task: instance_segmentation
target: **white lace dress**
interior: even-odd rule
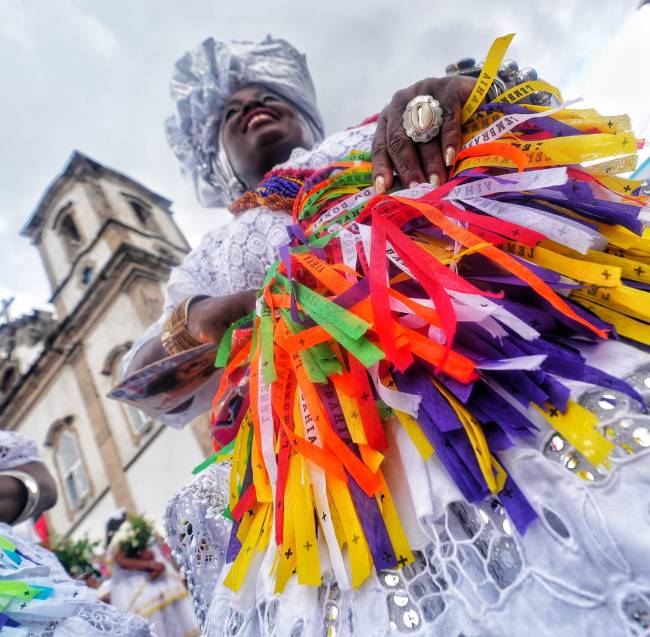
[[[503,637],[575,635],[581,637],[616,637],[645,635],[650,628],[650,467],[646,448],[650,445],[650,419],[639,405],[617,392],[574,384],[574,398],[599,415],[603,424],[628,437],[633,454],[614,460],[610,474],[600,475],[558,435],[544,428],[532,442],[515,446],[503,455],[508,470],[540,517],[522,537],[515,533],[502,505],[495,498],[478,506],[466,504],[434,455],[425,465],[400,427],[390,432],[401,454],[386,470],[397,490],[395,500],[416,553],[416,562],[398,571],[386,571],[368,579],[359,591],[342,591],[325,566],[322,585],[317,588],[298,586],[293,577],[281,598],[273,594],[271,571],[272,550],[250,565],[252,576],[236,596],[220,584],[229,567],[224,563],[231,525],[222,515],[227,499],[228,465],[215,465],[200,474],[170,501],[165,517],[168,541],[186,576],[205,636],[252,637],[381,636],[398,634],[437,635],[448,637]],[[167,311],[188,294],[204,293],[217,296],[260,286],[267,268],[276,258],[276,248],[286,240],[287,215],[255,208],[234,219],[229,226],[207,235],[199,246],[171,276]],[[584,351],[592,364],[606,358],[609,372],[629,379],[650,404],[650,357],[615,341]],[[370,125],[333,136],[313,151],[294,153],[288,164],[318,166],[333,161],[355,148],[368,149],[374,127]],[[178,427],[208,406],[213,386],[198,392],[190,413],[170,417],[167,423]],[[140,344],[159,334],[159,325],[153,326]]]
[[[96,601],[95,592],[69,577],[53,553],[37,545],[25,541],[15,534],[10,526],[0,523],[0,537],[9,541],[0,545],[0,635],[10,637],[155,637],[146,621],[138,617],[121,613],[112,606]],[[0,430],[0,471],[18,467],[29,462],[40,461],[35,443],[22,434]],[[49,598],[22,605],[14,601],[4,608],[1,585],[18,580],[53,588],[55,593]],[[6,549],[12,544],[16,551]]]

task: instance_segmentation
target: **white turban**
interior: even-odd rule
[[[224,105],[230,96],[239,89],[254,84],[270,89],[295,107],[312,136],[314,142],[321,141],[324,133],[324,125],[316,103],[315,91],[306,63],[305,56],[284,40],[271,38],[270,34],[263,42],[217,42],[211,37],[189,52],[176,62],[171,85],[171,93],[174,104],[174,113],[166,122],[166,135],[169,144],[181,164],[183,172],[191,176],[199,202],[206,207],[226,206],[240,193],[240,186],[219,140],[220,126]]]

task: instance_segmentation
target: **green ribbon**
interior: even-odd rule
[[[233,452],[235,443],[235,438],[230,443],[213,454],[198,465],[192,470],[192,475],[196,475],[201,472],[207,468],[211,465],[217,462],[220,457],[229,455]]]

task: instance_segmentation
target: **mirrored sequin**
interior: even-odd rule
[[[571,453],[566,454],[563,461],[565,467],[571,470],[575,469],[579,463],[578,455],[574,452],[569,452]]]
[[[401,594],[396,593],[392,597],[393,600],[395,604],[399,607],[403,607],[407,605],[409,601],[409,600],[408,596]]]
[[[386,586],[393,588],[399,585],[400,579],[398,575],[391,573],[386,572],[383,576],[383,580]]]
[[[633,437],[635,442],[642,447],[650,447],[650,430],[646,427],[637,427],[633,432]]]
[[[404,612],[403,617],[403,621],[404,625],[408,628],[416,628],[420,623],[420,618],[418,613],[415,608],[411,608]]]
[[[565,442],[563,438],[559,435],[555,435],[551,437],[550,445],[551,449],[556,452],[561,452],[565,446]]]
[[[608,420],[632,411],[638,412],[640,407],[638,402],[634,400],[625,394],[614,390],[610,390],[604,391],[600,389],[586,392],[579,397],[578,402],[584,407],[596,415],[602,421]]]
[[[508,587],[516,580],[520,573],[523,565],[522,559],[514,538],[502,536],[495,540],[490,548],[489,557],[487,567],[489,572],[497,586],[501,589]]]
[[[624,598],[622,604],[622,608],[625,615],[631,623],[644,629],[650,628],[650,603],[647,596],[636,593],[631,593]]]
[[[615,409],[617,405],[617,399],[615,395],[611,394],[603,394],[598,400],[598,405],[601,409],[605,411],[609,411]]]
[[[334,621],[338,618],[339,612],[338,606],[330,601],[325,607],[325,617],[329,622]]]

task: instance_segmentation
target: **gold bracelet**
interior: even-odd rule
[[[166,352],[172,355],[194,348],[202,344],[190,332],[188,328],[189,316],[189,308],[193,303],[210,297],[204,295],[196,295],[187,298],[178,305],[164,324],[161,336],[161,343]]]

